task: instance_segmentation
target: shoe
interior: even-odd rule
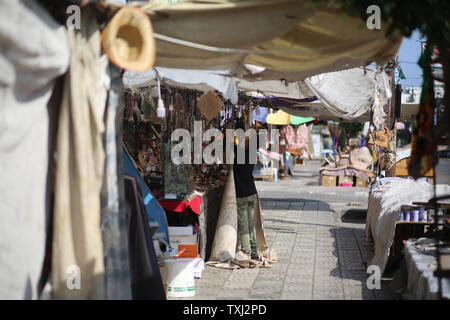
[[[256,260],[260,260],[260,256],[261,255],[252,253],[251,255],[251,259]]]
[[[240,260],[250,260],[249,256],[244,253],[245,252],[240,251],[235,254],[235,259]]]

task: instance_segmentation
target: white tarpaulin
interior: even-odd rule
[[[319,100],[311,102],[296,102],[292,101],[292,107],[286,106],[278,106],[274,103],[274,107],[280,107],[283,111],[292,115],[304,117],[316,116],[320,116],[322,120],[355,121],[370,121],[370,112],[375,100],[375,90],[377,85],[382,97],[380,102],[381,106],[385,103],[391,94],[388,77],[385,72],[359,67],[340,71],[325,73],[310,77],[302,81],[288,83],[276,80],[249,81],[240,79],[237,80],[239,89],[246,91],[260,92],[266,95],[271,96],[296,99],[300,99],[316,97]]]
[[[236,80],[233,78],[226,75],[230,73],[227,71],[220,71],[173,69],[174,68],[161,68],[157,67],[144,72],[126,71],[123,77],[123,82],[125,87],[133,88],[150,86],[158,84],[156,80],[158,77],[169,85],[178,86],[182,86],[186,88],[194,89],[205,92],[212,90],[216,90],[222,93],[226,99],[229,99],[233,104],[237,104],[238,96],[236,84]]]
[[[287,83],[282,81],[276,80],[249,81],[242,79],[237,79],[238,90],[247,91],[261,92],[267,95],[279,97],[291,98],[298,99],[309,97],[314,95],[304,84],[302,87],[301,82],[295,82]]]
[[[365,113],[355,118],[347,119],[342,118],[331,111],[320,101],[316,101],[314,102],[306,103],[293,107],[281,107],[282,110],[292,115],[302,117],[320,117],[321,120],[326,121],[352,122],[357,121],[359,122],[370,121],[370,116],[368,111]]]
[[[352,69],[322,74],[306,79],[305,82],[320,100],[324,106],[334,114],[345,119],[354,119],[368,112],[374,101],[375,88],[378,84],[385,102],[391,95],[388,78],[386,73],[360,68],[352,68]]]

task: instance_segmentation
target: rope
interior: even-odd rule
[[[163,35],[157,33],[153,33],[154,38],[164,41],[180,45],[207,51],[222,53],[252,54],[286,54],[309,53],[314,53],[327,50],[328,49],[333,49],[339,47],[343,45],[347,46],[356,43],[360,41],[359,39],[354,39],[347,41],[343,43],[335,43],[331,45],[326,46],[317,48],[312,50],[303,49],[289,50],[259,50],[247,49],[225,48],[206,45],[184,40],[174,38],[169,36]],[[374,40],[379,38],[378,36],[370,39],[370,40]]]

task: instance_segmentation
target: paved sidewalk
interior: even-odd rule
[[[279,260],[272,268],[262,268],[227,270],[205,265],[202,278],[196,280],[196,296],[189,299],[308,299],[391,299],[395,297],[383,285],[381,290],[368,290],[366,286],[366,264],[373,255],[373,247],[364,241],[364,221],[340,219],[342,212],[352,208],[367,208],[367,188],[332,188],[332,192],[327,188],[318,187],[318,163],[312,162],[303,167],[296,167],[295,178],[276,182],[258,182],[257,187],[260,195],[266,236],[269,247],[277,252]],[[283,189],[291,190],[283,198],[278,191]],[[308,191],[315,185],[315,191],[311,195]],[[348,202],[349,198],[359,200],[359,202]],[[365,192],[365,197],[356,195]],[[341,193],[346,196],[340,198]]]

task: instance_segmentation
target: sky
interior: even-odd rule
[[[416,32],[409,38],[404,38],[400,48],[399,53],[398,61],[401,66],[406,79],[400,81],[403,88],[414,86],[422,86],[422,70],[417,63],[420,57],[421,53],[420,32]]]

